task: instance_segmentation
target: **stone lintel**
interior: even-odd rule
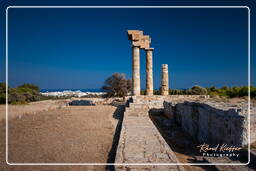
[[[145,35],[141,38],[140,42],[141,46],[141,49],[146,49],[150,47],[151,40],[150,36],[146,35]]]
[[[151,39],[149,35],[142,35],[144,36],[140,39],[145,42],[146,42],[146,41],[150,43],[151,43]]]
[[[140,41],[143,36],[143,31],[137,30],[129,30],[127,31],[128,35],[128,39],[134,41]]]
[[[149,35],[143,35],[143,31],[137,30],[128,30],[127,32],[129,40],[133,41],[132,42],[132,46],[139,47],[141,48],[139,49],[143,49],[145,50],[149,49],[150,51],[150,47],[151,39]]]

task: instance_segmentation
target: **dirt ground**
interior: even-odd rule
[[[113,115],[117,108],[109,105],[99,105],[95,106],[70,106],[59,109],[52,109],[48,111],[43,111],[31,113],[26,113],[21,115],[17,115],[17,110],[11,110],[16,117],[10,117],[9,122],[8,145],[8,162],[11,163],[106,163],[109,158],[109,153],[111,149],[115,130],[118,120],[113,118]],[[5,162],[5,119],[2,119],[1,124],[1,139],[0,158],[1,156],[0,170],[105,170],[105,166],[8,166]],[[5,106],[1,105],[1,115],[4,110]],[[12,115],[11,111],[8,115]]]

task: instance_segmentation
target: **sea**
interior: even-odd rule
[[[70,91],[74,91],[89,92],[106,92],[104,90],[100,89],[42,89],[39,91],[43,93],[48,92],[57,92]]]

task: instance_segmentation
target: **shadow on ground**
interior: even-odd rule
[[[118,107],[116,108],[115,112],[113,114],[113,118],[117,119],[118,121],[115,132],[112,143],[112,146],[110,151],[108,157],[107,163],[115,163],[115,159],[118,145],[121,131],[122,126],[123,118],[125,107],[125,103],[123,102],[118,102],[120,103],[111,104]],[[115,169],[114,165],[107,165],[105,170],[114,171]]]
[[[218,162],[217,158],[213,157],[203,157],[197,148],[197,146],[200,144],[188,134],[181,129],[181,127],[174,122],[169,119],[163,114],[163,110],[155,109],[149,110],[149,116],[154,124],[168,144],[173,151],[175,152],[181,163],[214,163]],[[186,170],[199,170],[216,171],[221,170],[219,171],[244,170],[256,170],[256,155],[251,152],[251,158],[250,163],[246,166],[235,166],[230,165],[224,166],[206,165],[188,166],[184,166]],[[248,159],[248,150],[242,150],[239,154],[241,155],[237,158],[225,158],[221,159],[221,163],[237,162],[242,164],[243,163],[247,163]]]
[[[237,161],[238,160],[242,163],[247,163],[248,161],[248,154],[249,154],[247,149],[243,149],[240,154],[239,158],[229,158],[233,161]],[[250,153],[250,162],[247,166],[251,169],[256,170],[256,152],[255,154],[252,150]]]
[[[177,124],[173,122],[163,115],[163,110],[159,109],[151,109],[149,112],[149,116],[153,123],[161,134],[162,136],[170,147],[176,154],[177,156],[177,153],[182,154],[178,156],[177,157],[181,163],[209,163],[208,161],[201,157],[199,158],[197,157],[201,155],[199,152],[196,148],[197,145],[199,145],[196,140],[191,137],[190,135],[183,131],[182,130]],[[186,171],[187,170],[201,170],[214,171],[218,171],[218,170],[215,166],[199,165],[197,166],[185,166]]]

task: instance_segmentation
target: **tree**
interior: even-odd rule
[[[132,86],[131,80],[128,80],[126,79],[124,74],[118,73],[114,73],[114,74],[106,79],[102,88],[104,90],[107,92],[107,97],[123,97],[123,98],[130,93]]]
[[[217,91],[217,88],[214,86],[213,86],[209,88],[211,92],[212,91]]]
[[[6,103],[6,84],[4,83],[0,83],[0,104],[2,104]]]
[[[206,95],[207,93],[207,89],[200,86],[193,86],[190,90],[191,94],[196,95]]]
[[[0,93],[5,93],[6,91],[6,84],[1,82],[0,85]]]

